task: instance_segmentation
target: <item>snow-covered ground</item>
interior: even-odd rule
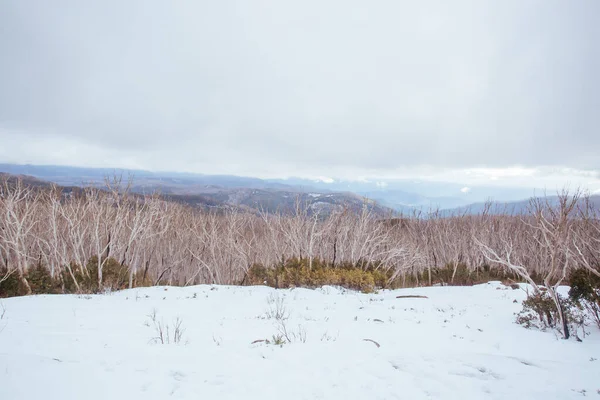
[[[25,399],[259,399],[541,399],[600,398],[600,334],[595,327],[583,342],[558,340],[553,332],[528,331],[513,322],[525,293],[492,283],[473,287],[440,287],[399,290],[367,295],[332,288],[279,290],[262,287],[201,286],[184,288],[160,287],[129,290],[107,295],[87,296],[65,295],[13,298],[0,301],[6,310],[0,329],[0,400]],[[181,344],[158,344],[152,316],[155,309],[155,321],[171,325],[179,317],[185,330]],[[273,338],[282,328],[282,321],[293,342],[282,346],[253,341]],[[429,298],[395,298],[407,294],[425,295]],[[290,317],[284,320],[277,319],[277,309]]]

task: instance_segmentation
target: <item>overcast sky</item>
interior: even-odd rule
[[[62,0],[3,0],[0,4],[0,162],[116,167],[264,176],[403,177],[429,177],[470,182],[474,180],[530,183],[540,178],[569,182],[576,180],[600,190],[600,4],[599,0],[437,1],[336,1]]]

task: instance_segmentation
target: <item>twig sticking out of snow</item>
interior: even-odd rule
[[[428,297],[423,295],[400,295],[395,297],[399,299],[402,298],[421,298],[428,299]]]
[[[284,298],[277,295],[272,294],[268,297],[267,301],[269,305],[269,309],[266,314],[267,319],[274,319],[278,321],[285,320],[289,318],[289,313],[286,307]]]
[[[177,344],[181,343],[183,335],[185,330],[182,326],[182,320],[178,317],[173,323],[171,328],[168,323],[165,323],[157,320],[157,314],[156,309],[153,309],[151,313],[147,316],[152,320],[157,336],[151,339],[153,342],[163,344],[168,344],[172,343]]]
[[[6,308],[5,308],[4,304],[0,303],[0,320],[3,320],[5,316],[6,312]],[[6,326],[6,322],[3,326],[0,326],[0,332],[2,332]]]
[[[363,341],[366,341],[371,342],[377,346],[377,348],[380,348],[381,347],[379,343],[371,339],[363,339]]]

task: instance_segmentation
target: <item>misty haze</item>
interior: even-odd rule
[[[0,6],[0,399],[7,399],[393,399],[567,399],[600,396],[600,34],[600,4],[593,0],[319,1],[4,0]]]

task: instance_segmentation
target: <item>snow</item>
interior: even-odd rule
[[[0,398],[4,400],[40,398],[49,399],[292,399],[566,399],[600,395],[600,334],[595,327],[583,342],[559,340],[553,332],[530,331],[514,323],[514,313],[519,311],[526,292],[493,283],[471,287],[430,287],[362,294],[335,288],[277,290],[264,287],[203,286],[180,288],[153,287],[92,296],[62,295],[33,296],[1,300],[6,312],[0,323]],[[157,336],[150,316],[155,309],[157,320],[171,325],[179,316],[185,329],[181,344],[158,344],[152,338]],[[252,341],[272,338],[281,327],[281,321],[273,317],[278,306],[290,316],[284,322],[290,336],[295,333],[298,340],[282,346]],[[423,295],[429,298],[396,298],[396,295]]]

